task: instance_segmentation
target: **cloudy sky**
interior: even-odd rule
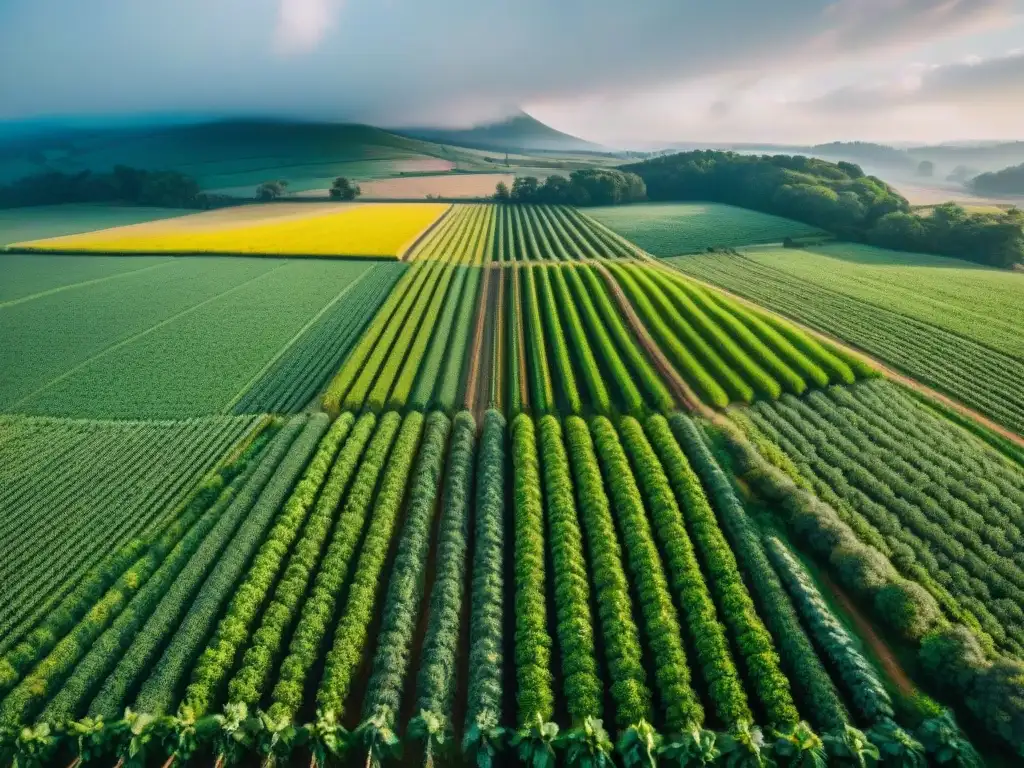
[[[612,146],[639,146],[669,142],[809,142],[848,140],[933,142],[961,139],[1024,139],[1024,0],[233,0],[0,0],[0,120],[53,116],[189,112],[212,115],[273,115],[368,122],[380,125],[467,125],[494,119],[522,108],[562,130]]]

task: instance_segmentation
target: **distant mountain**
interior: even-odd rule
[[[402,129],[398,131],[404,135],[439,143],[492,151],[527,152],[532,151],[555,152],[606,152],[606,148],[554,129],[524,112],[502,121],[464,129],[418,128]]]

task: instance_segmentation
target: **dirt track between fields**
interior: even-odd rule
[[[486,314],[486,309],[489,297],[489,289],[492,267],[484,267],[483,276],[479,289],[473,334],[473,338],[464,398],[464,407],[472,412],[476,418],[479,426],[486,406],[479,408],[478,399],[480,371]]]
[[[705,405],[683,379],[650,335],[620,286],[608,268],[600,261],[595,260],[590,263],[603,278],[619,308],[640,344],[679,402],[689,410],[705,416],[710,416],[715,413]]]
[[[886,642],[878,634],[870,623],[840,587],[833,582],[823,570],[819,575],[820,583],[829,590],[854,624],[859,634],[872,651],[890,680],[900,691],[903,696],[911,699],[916,693],[915,686],[897,658]]]

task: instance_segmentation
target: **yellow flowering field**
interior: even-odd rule
[[[326,213],[317,203],[300,206],[302,210],[282,215],[273,209],[277,206],[246,206],[174,219],[14,244],[13,248],[52,252],[235,254],[379,257],[400,258],[428,227],[447,211],[450,205],[431,203],[370,203],[333,206]],[[253,208],[266,208],[264,216]]]

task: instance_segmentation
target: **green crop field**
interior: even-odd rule
[[[837,245],[809,252],[766,249],[655,260],[601,211],[511,203],[455,205],[400,260],[10,255],[0,261],[0,508],[0,768],[49,766],[440,765],[594,768],[653,766],[902,766],[1014,764],[1024,741],[1024,446],[963,414],[885,379],[869,361],[781,316],[789,315],[867,349],[896,350],[964,402],[1014,421],[1023,378],[1012,369],[1015,277],[938,261],[887,261],[876,251]],[[683,240],[742,221],[747,212],[716,206],[667,231]],[[755,213],[735,237],[769,230]],[[718,283],[764,304],[744,302],[707,283]]]
[[[863,265],[813,253],[786,252],[777,267],[770,251],[751,250],[740,255],[712,254],[674,258],[669,263],[687,274],[714,283],[854,345],[915,378],[949,394],[1019,433],[1024,432],[1024,362],[1013,352],[1020,349],[1020,336],[1013,333],[1007,319],[1020,315],[1020,287],[1024,282],[1018,275],[968,265],[948,259],[928,259],[935,267]],[[854,253],[876,260],[888,252],[849,246],[834,246],[841,253]],[[832,269],[849,277],[841,282],[831,280]],[[889,292],[879,282],[888,274]],[[992,345],[997,339],[1005,352]]]
[[[787,237],[796,238],[823,234],[819,230],[803,223],[759,212],[717,203],[653,203],[647,204],[587,209],[587,214],[653,255],[663,257],[704,250],[711,247],[728,248],[759,243],[780,242]]]
[[[86,279],[57,292],[40,290],[0,305],[0,355],[6,374],[0,387],[0,409],[10,412],[55,415],[132,418],[177,418],[218,412],[234,404],[281,348],[297,341],[322,309],[377,266],[355,262],[319,263],[266,259],[210,259],[152,259],[146,267],[141,260],[131,258],[132,269],[98,279]],[[19,269],[37,270],[41,255],[33,260],[4,257],[0,269],[17,283]],[[379,283],[379,290],[385,294],[389,286]],[[68,257],[57,257],[58,266]]]
[[[1024,273],[991,268],[945,257],[898,252],[864,245],[842,243],[803,249],[751,249],[744,252],[746,258],[826,289],[930,324],[981,343],[1024,361],[1024,335],[1019,331],[1024,325]]]

